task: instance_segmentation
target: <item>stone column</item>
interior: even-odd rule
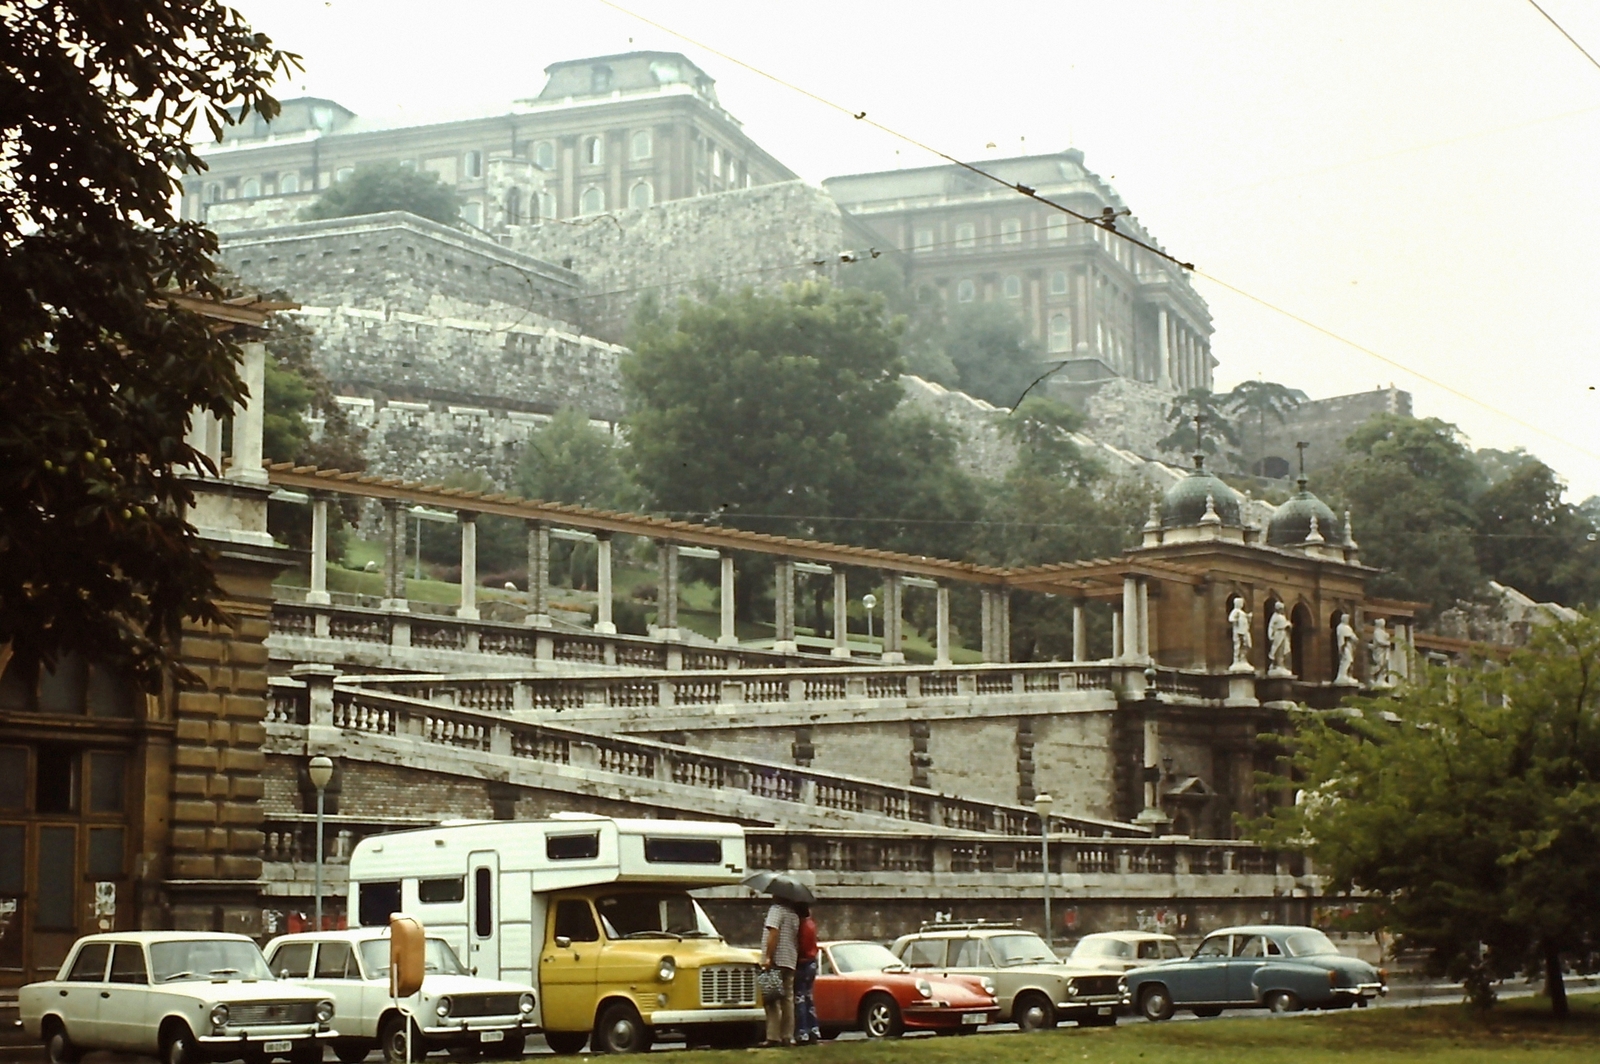
[[[679,544],[658,540],[658,560],[659,568],[657,621],[658,637],[675,641],[680,638],[678,623],[679,577]]]
[[[1121,607],[1112,606],[1111,659],[1120,661],[1123,657],[1123,617]]]
[[[892,572],[884,572],[883,644],[882,661],[887,664],[897,664],[905,662],[902,646],[902,608],[903,586],[900,574]]]
[[[1142,660],[1153,661],[1151,637],[1150,601],[1148,591],[1148,578],[1141,578],[1138,582],[1139,632],[1139,653]]]
[[[243,358],[241,377],[249,393],[244,402],[235,408],[233,434],[233,461],[228,473],[229,479],[258,484],[267,484],[268,476],[263,466],[263,435],[265,396],[264,364],[265,360],[265,345],[260,341],[242,344]]]
[[[795,653],[799,650],[795,637],[795,569],[793,559],[779,558],[775,568],[774,628],[775,632],[774,650],[783,653]]]
[[[996,657],[995,590],[984,586],[980,591],[981,613],[980,629],[981,633],[981,650],[983,662],[988,663],[996,661]]]
[[[529,626],[548,628],[553,625],[549,610],[549,579],[550,531],[546,522],[528,519],[525,523],[527,536],[527,569],[528,611],[524,623]]]
[[[834,646],[831,651],[831,656],[848,659],[851,655],[848,643],[848,597],[846,573],[841,569],[834,569],[833,577]]]
[[[718,640],[719,645],[738,645],[735,623],[735,569],[733,556],[730,552],[724,551],[720,555],[720,632]]]
[[[1140,621],[1138,586],[1138,578],[1130,574],[1124,577],[1122,608],[1122,650],[1121,659],[1129,661],[1139,660],[1141,652],[1139,631],[1141,626]]]
[[[935,665],[946,666],[951,665],[950,648],[950,592],[947,584],[940,582],[936,590],[936,652]]]
[[[384,516],[384,583],[383,608],[398,611],[408,610],[405,582],[406,527],[407,513],[399,500],[386,498],[383,502]]]
[[[1087,660],[1087,633],[1085,621],[1085,604],[1083,600],[1074,601],[1072,615],[1072,662],[1082,662]]]
[[[1170,363],[1169,326],[1167,309],[1158,307],[1158,337],[1158,350],[1157,385],[1163,389],[1172,389],[1173,383]]]
[[[328,535],[328,498],[322,495],[313,495],[311,501],[312,517],[310,572],[310,587],[305,600],[308,605],[328,605],[331,601],[326,586]]]
[[[1002,663],[1010,663],[1010,648],[1011,626],[1010,604],[1012,592],[1010,588],[1001,588],[997,595],[998,619],[998,660]]]
[[[613,622],[612,581],[612,555],[611,532],[599,532],[597,536],[597,592],[598,596],[597,619],[594,625],[594,632],[601,634],[616,634],[616,628]]]
[[[458,511],[457,518],[460,525],[461,542],[460,546],[461,558],[460,593],[457,618],[476,621],[480,616],[476,603],[477,560],[476,553],[476,513],[468,511]]]

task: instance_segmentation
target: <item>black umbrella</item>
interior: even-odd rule
[[[742,879],[743,884],[758,892],[769,894],[776,898],[794,903],[811,904],[816,902],[816,896],[808,886],[789,874],[772,872],[756,872]]]

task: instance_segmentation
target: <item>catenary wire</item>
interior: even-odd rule
[[[1600,69],[1600,61],[1581,44],[1535,0],[1528,0],[1531,6],[1542,16],[1559,32],[1593,65]]]

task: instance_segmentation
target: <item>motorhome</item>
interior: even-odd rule
[[[727,945],[689,890],[738,883],[746,873],[744,831],[738,824],[613,818],[582,814],[560,814],[547,820],[455,823],[368,837],[356,845],[349,862],[349,913],[364,926],[386,925],[392,912],[404,912],[419,918],[429,933],[449,941],[471,971],[478,976],[530,983],[537,988],[538,1024],[557,1053],[577,1053],[592,1038],[595,1051],[642,1051],[658,1040],[684,1039],[692,1043],[738,1045],[759,1040],[763,1016],[757,988],[758,954]]]

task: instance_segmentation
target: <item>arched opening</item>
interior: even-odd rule
[[[520,225],[522,220],[522,191],[516,187],[512,187],[506,193],[504,210],[505,216],[506,225]]]
[[[1291,630],[1291,670],[1301,681],[1314,682],[1319,678],[1311,674],[1310,668],[1314,663],[1310,655],[1310,649],[1314,644],[1314,617],[1309,609],[1303,602],[1293,608],[1290,618],[1293,626]]]
[[[1339,664],[1339,651],[1337,635],[1339,626],[1345,619],[1344,610],[1336,609],[1329,616],[1327,631],[1331,634],[1328,640],[1328,676],[1333,677],[1337,676]]]
[[[636,209],[647,208],[653,205],[653,186],[647,181],[638,181],[630,191],[630,206]]]
[[[592,187],[582,193],[581,204],[581,213],[588,215],[599,213],[604,210],[604,195],[601,189]]]

